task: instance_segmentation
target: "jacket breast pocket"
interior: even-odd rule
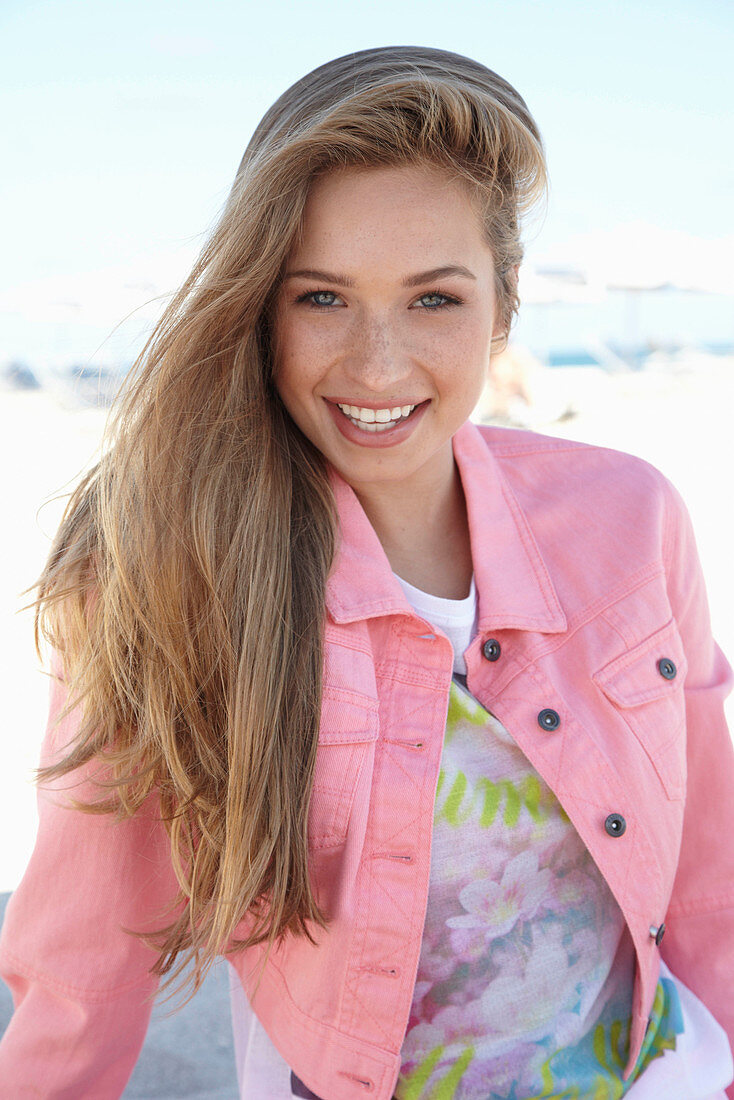
[[[356,792],[364,785],[366,771],[371,775],[378,730],[377,702],[371,698],[340,688],[325,686],[322,701],[321,719],[314,778],[309,809],[308,835],[310,848],[327,848],[342,845],[346,838]]]
[[[631,649],[620,655],[594,674],[593,679],[639,741],[658,775],[669,799],[681,799],[685,796],[686,776],[686,751],[684,682],[687,670],[687,661],[675,621],[671,621],[663,627]]]

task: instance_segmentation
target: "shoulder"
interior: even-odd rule
[[[544,470],[550,464],[556,469],[577,469],[581,475],[595,471],[605,472],[612,477],[628,478],[653,484],[666,482],[664,475],[654,466],[640,457],[615,449],[543,434],[528,430],[485,426],[480,426],[479,431],[489,450],[511,476],[513,469]]]
[[[568,576],[575,590],[584,589],[590,598],[610,586],[622,589],[639,577],[667,573],[692,554],[694,543],[686,508],[675,488],[657,468],[641,458],[617,450],[547,436],[528,431],[482,427],[480,431],[506,489],[519,506],[553,577]]]
[[[478,430],[511,489],[526,498],[527,503],[544,500],[570,512],[573,507],[587,506],[595,510],[598,505],[620,511],[623,517],[636,508],[659,510],[658,518],[664,524],[667,509],[679,505],[677,493],[662,472],[642,458],[622,451],[524,430],[481,426]]]

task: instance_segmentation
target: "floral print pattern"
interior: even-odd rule
[[[442,765],[436,795],[428,908],[411,1014],[402,1050],[401,1072],[395,1093],[398,1100],[619,1100],[651,1060],[675,1045],[675,1035],[683,1029],[675,985],[663,979],[658,985],[651,1023],[634,1073],[626,1083],[622,1077],[627,1058],[635,952],[620,909],[561,805],[501,724],[454,680],[451,691]]]

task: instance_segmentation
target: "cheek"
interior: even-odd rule
[[[277,389],[286,404],[291,400],[300,396],[307,391],[311,365],[313,357],[295,325],[280,325],[274,347],[274,381]]]
[[[453,371],[450,378],[446,380],[445,396],[450,398],[457,409],[464,415],[467,409],[471,410],[475,408],[482,395],[489,376],[490,358],[490,346],[491,333],[485,333],[480,340],[467,341],[456,344]]]
[[[459,324],[449,332],[443,333],[440,347],[436,347],[436,354],[434,361],[441,370],[447,372],[451,381],[455,383],[458,373],[468,381],[477,378],[488,371],[491,350],[492,328],[485,321],[472,319],[463,324]]]
[[[276,376],[279,372],[285,378],[291,379],[298,378],[298,385],[303,385],[309,379],[314,380],[325,367],[333,351],[333,341],[327,333],[315,331],[313,326],[295,320],[281,326],[276,347]]]

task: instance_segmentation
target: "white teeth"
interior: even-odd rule
[[[366,425],[373,426],[378,423],[382,428],[408,416],[416,406],[412,405],[398,406],[391,408],[371,409],[342,404],[338,404],[339,408],[355,423],[362,427]]]
[[[393,425],[390,423],[368,423],[356,422],[355,426],[356,426],[361,430],[371,432],[379,432],[387,430]]]

